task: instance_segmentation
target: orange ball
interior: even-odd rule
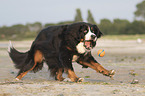
[[[97,51],[99,52],[97,53],[99,57],[103,57],[105,54],[105,50],[101,49]]]

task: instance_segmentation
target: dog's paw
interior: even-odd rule
[[[66,78],[62,81],[68,82],[72,82],[70,78]]]
[[[55,79],[55,80],[62,81],[66,78],[61,77],[57,78],[56,76]]]
[[[75,82],[80,83],[84,81],[84,78],[77,78],[74,80],[75,79],[66,78],[62,81],[67,82]]]
[[[110,78],[113,79],[113,77],[115,74],[115,70],[110,70],[109,75]]]
[[[80,83],[84,81],[84,78],[78,78],[77,83]]]
[[[20,81],[20,79],[16,78],[15,77],[15,81]]]

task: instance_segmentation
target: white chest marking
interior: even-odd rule
[[[81,42],[76,46],[78,53],[82,54],[86,52],[86,47],[85,49],[84,44],[85,43]]]

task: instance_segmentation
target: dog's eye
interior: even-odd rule
[[[91,32],[95,33],[93,32],[95,32],[93,27],[91,27]]]
[[[85,30],[84,33],[87,33],[87,30]]]
[[[96,31],[92,30],[90,31],[94,33]]]

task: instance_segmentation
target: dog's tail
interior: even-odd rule
[[[29,51],[23,53],[16,50],[13,46],[11,42],[11,40],[8,47],[8,52],[10,57],[11,57],[12,60],[15,65],[16,68],[19,69],[23,68],[24,66],[28,66],[26,67],[25,68],[23,71],[27,71],[28,70],[32,67],[34,62],[33,63],[33,59],[29,56]]]
[[[24,52],[20,52],[15,49],[12,44],[10,40],[10,42],[8,47],[8,51],[9,55],[14,63],[15,64],[15,68],[20,69],[24,70],[22,71],[27,71],[31,69],[34,65],[34,53],[29,50],[30,51]],[[42,66],[39,65],[35,66],[36,67],[32,70],[35,72],[36,72],[41,69],[42,69]]]

